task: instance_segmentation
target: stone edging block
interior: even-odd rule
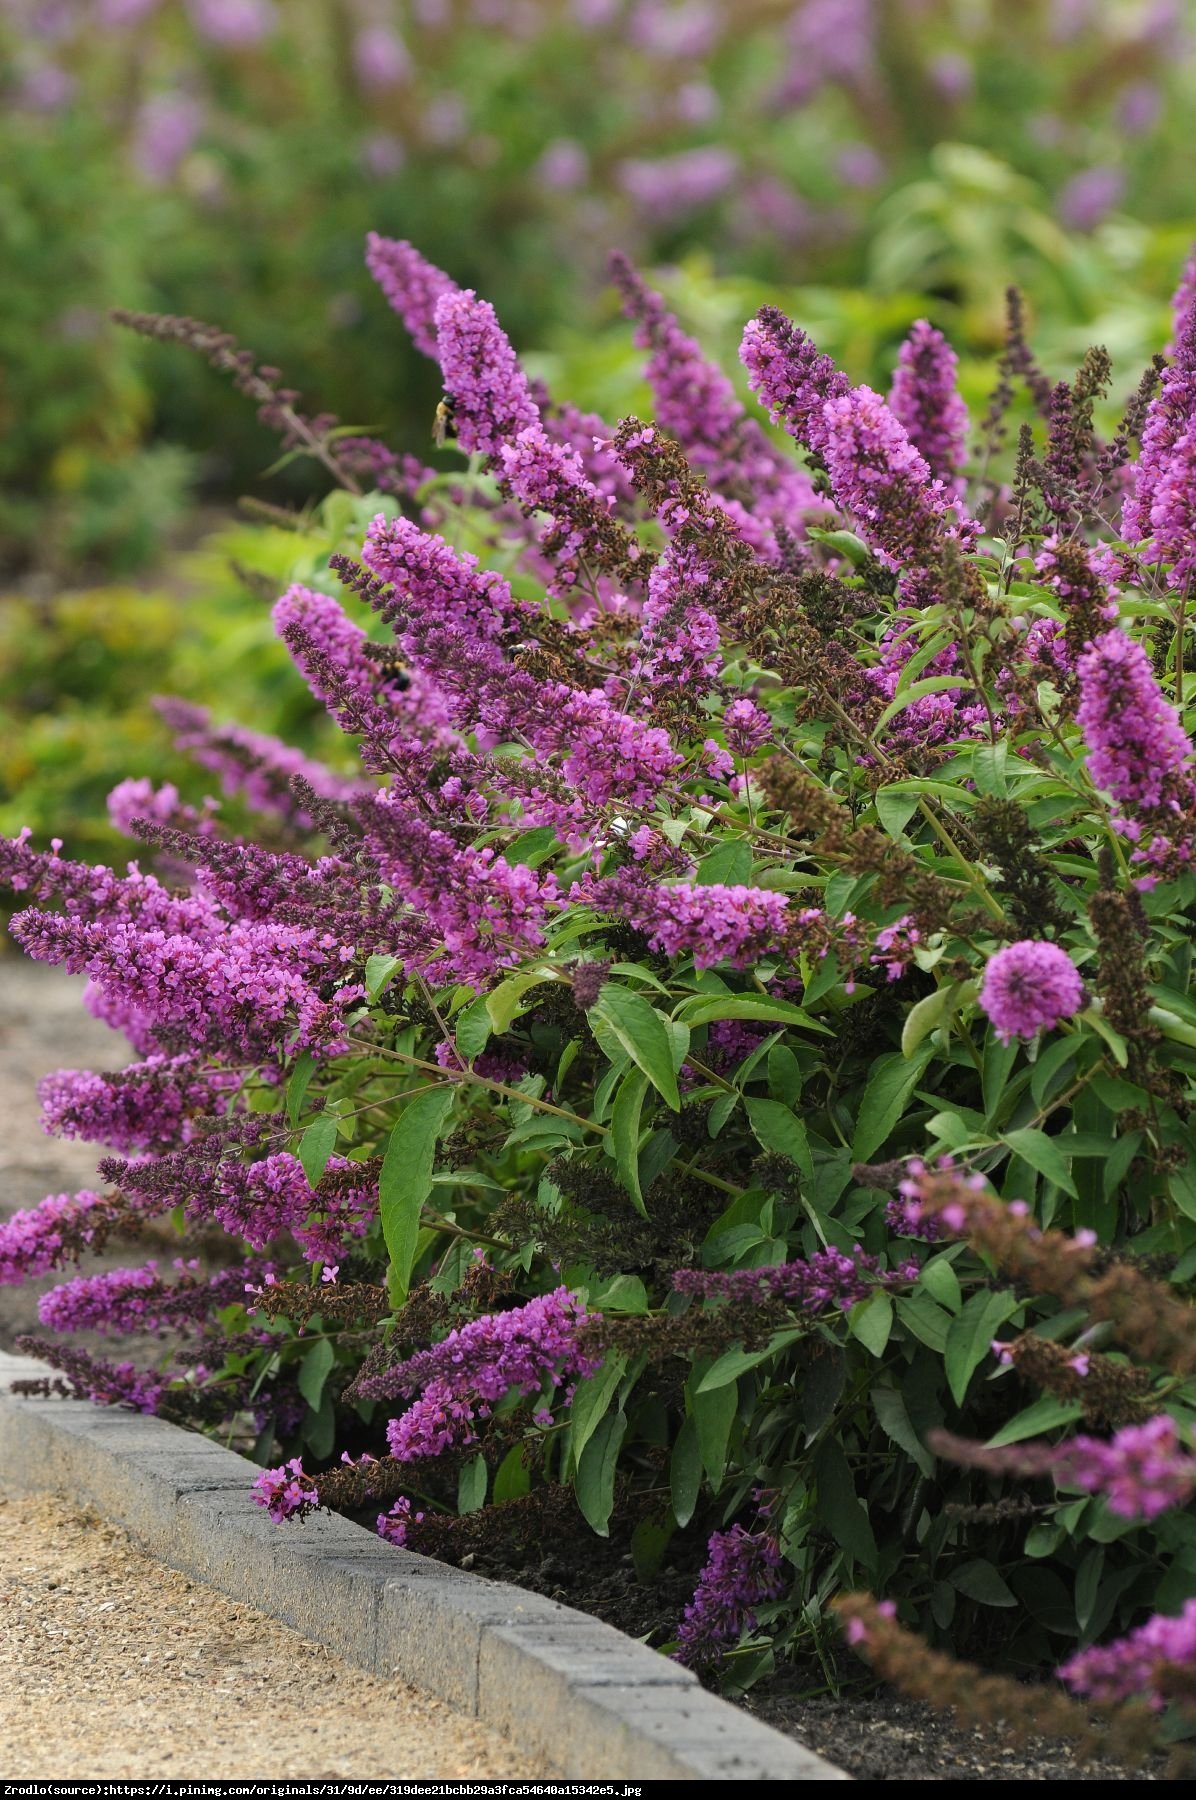
[[[548,1760],[570,1779],[785,1781],[849,1780],[847,1775],[794,1741],[703,1690],[691,1673],[605,1624],[560,1603],[400,1550],[338,1515],[318,1514],[290,1526],[276,1526],[250,1497],[255,1465],[206,1438],[158,1419],[79,1401],[19,1398],[8,1391],[11,1380],[45,1375],[44,1365],[0,1352],[0,1483],[13,1490],[57,1489],[94,1505],[161,1560],[280,1620],[374,1674],[401,1678],[506,1734],[531,1756]]]

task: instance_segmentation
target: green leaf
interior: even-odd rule
[[[647,1291],[641,1278],[634,1275],[616,1275],[590,1294],[591,1304],[603,1312],[618,1312],[636,1315],[649,1311]]]
[[[718,1493],[725,1471],[728,1441],[738,1408],[738,1391],[734,1383],[703,1392],[700,1385],[705,1369],[696,1366],[687,1387],[692,1420],[696,1431],[702,1462],[713,1492]]]
[[[929,1477],[934,1471],[935,1459],[922,1442],[910,1419],[904,1398],[899,1389],[878,1386],[872,1389],[871,1400],[876,1416],[886,1435],[910,1456],[922,1475]]]
[[[390,954],[375,953],[367,957],[365,967],[365,986],[368,999],[372,1001],[377,999],[394,973],[401,965],[401,958]]]
[[[337,1135],[337,1116],[325,1110],[305,1130],[300,1140],[298,1151],[299,1158],[310,1186],[314,1189],[322,1176],[334,1148]]]
[[[585,1519],[599,1536],[609,1536],[609,1520],[613,1506],[614,1486],[619,1452],[627,1427],[626,1414],[619,1412],[607,1414],[601,1421],[587,1445],[578,1467],[575,1489],[578,1505]]]
[[[319,1412],[327,1379],[334,1365],[335,1355],[332,1343],[326,1337],[312,1344],[300,1362],[297,1375],[297,1385],[301,1395],[314,1412]]]
[[[1020,1412],[987,1441],[989,1448],[1017,1443],[1079,1420],[1083,1415],[1082,1406],[1077,1402],[1066,1402],[1048,1394],[1042,1396],[1031,1405]]]
[[[535,867],[557,848],[559,841],[555,828],[551,826],[541,826],[524,833],[507,846],[502,853],[507,864]]]
[[[571,1457],[575,1468],[595,1431],[608,1411],[627,1366],[627,1358],[622,1352],[610,1352],[599,1372],[576,1383],[571,1407]]]
[[[977,791],[984,796],[1004,796],[1007,790],[1007,779],[1006,772],[1009,747],[1008,742],[1003,739],[994,744],[980,744],[976,746],[972,758],[973,775]]]
[[[847,1360],[841,1349],[816,1338],[813,1347],[816,1352],[807,1360],[799,1378],[801,1391],[802,1414],[807,1444],[812,1443],[831,1419],[846,1382]]]
[[[985,1559],[973,1559],[952,1572],[949,1577],[951,1583],[959,1592],[981,1604],[994,1607],[1010,1607],[1018,1605],[1016,1598],[993,1564]]]
[[[485,1503],[488,1481],[487,1465],[484,1456],[480,1453],[461,1467],[458,1482],[457,1505],[459,1514],[464,1515],[481,1509]]]
[[[791,1108],[795,1107],[801,1093],[802,1081],[800,1066],[792,1050],[781,1044],[777,1044],[768,1052],[767,1063],[768,1082],[772,1098]]]
[[[488,996],[483,995],[475,999],[458,1014],[453,1022],[456,1046],[461,1055],[471,1062],[484,1051],[492,1034],[492,1024],[488,1006]]]
[[[726,840],[699,861],[695,877],[696,885],[746,885],[750,883],[752,870],[752,854],[750,845],[744,838]]]
[[[806,529],[806,536],[829,547],[835,554],[843,557],[857,568],[867,567],[872,560],[872,554],[865,543],[853,533],[844,529],[828,530],[809,525]]]
[[[640,1215],[647,1217],[639,1176],[639,1146],[643,1102],[648,1086],[647,1077],[641,1069],[631,1069],[618,1088],[611,1111],[610,1128],[618,1176]]]
[[[946,1255],[941,1255],[931,1260],[922,1268],[919,1279],[920,1285],[941,1305],[953,1314],[959,1312],[962,1302],[962,1291],[950,1257]]]
[[[893,1305],[889,1295],[880,1289],[851,1308],[847,1320],[849,1332],[875,1357],[880,1357],[886,1348],[893,1325]]]
[[[814,1165],[805,1124],[792,1110],[781,1102],[762,1098],[746,1098],[745,1105],[753,1133],[764,1148],[780,1153],[794,1163],[811,1182],[814,1178]]]
[[[949,1326],[944,1349],[945,1370],[952,1395],[957,1405],[961,1405],[972,1375],[991,1350],[991,1344],[997,1330],[1017,1308],[1018,1302],[1008,1293],[980,1292],[972,1296]]]
[[[830,1028],[800,1008],[786,1001],[744,996],[709,997],[698,995],[684,1001],[676,1008],[674,1017],[692,1027],[720,1020],[739,1019],[791,1024],[825,1035],[831,1035]]]
[[[1044,1132],[1032,1126],[1004,1132],[1001,1140],[1031,1167],[1054,1183],[1072,1198],[1078,1197],[1067,1158],[1060,1147],[1060,1142],[1049,1137]]]
[[[522,1497],[530,1491],[530,1474],[525,1455],[525,1445],[516,1442],[509,1450],[496,1471],[493,1485],[492,1502],[496,1505]]]
[[[390,1258],[390,1283],[392,1299],[400,1305],[407,1295],[419,1232],[420,1210],[431,1189],[431,1175],[437,1141],[453,1101],[454,1088],[448,1084],[423,1091],[410,1100],[391,1133],[379,1177],[379,1208],[385,1242]]]
[[[947,983],[915,1004],[907,1015],[902,1032],[901,1048],[904,1058],[910,1058],[924,1039],[947,1019],[961,998],[962,983]]]
[[[1037,1059],[1031,1076],[1030,1091],[1036,1106],[1040,1108],[1044,1106],[1049,1095],[1052,1081],[1077,1057],[1080,1045],[1075,1037],[1064,1037],[1046,1048]]]
[[[866,1569],[875,1569],[877,1562],[877,1548],[868,1516],[857,1495],[853,1478],[843,1450],[835,1437],[829,1437],[822,1443],[815,1459],[814,1470],[817,1483],[817,1514],[841,1548]]]
[[[896,1302],[898,1317],[919,1341],[940,1354],[945,1350],[948,1332],[953,1322],[952,1317],[924,1293],[917,1293],[899,1298]]]
[[[1002,1043],[990,1028],[983,1055],[981,1079],[982,1093],[986,1122],[994,1119],[1006,1092],[1010,1074],[1022,1048],[1016,1040],[1008,1044]]]
[[[670,1489],[673,1512],[678,1526],[683,1529],[693,1516],[699,1495],[702,1469],[702,1458],[697,1430],[693,1419],[686,1417],[676,1438],[670,1462]]]
[[[1128,1047],[1125,1038],[1111,1026],[1100,1011],[1093,1007],[1089,1007],[1077,1015],[1080,1020],[1097,1032],[1111,1049],[1115,1060],[1124,1069],[1128,1064]]]
[[[795,1329],[782,1331],[774,1335],[766,1349],[750,1352],[735,1348],[725,1352],[699,1382],[697,1391],[703,1393],[712,1391],[738,1379],[740,1375],[768,1360],[801,1336],[803,1332]]]
[[[899,838],[910,819],[918,809],[919,799],[918,794],[901,791],[896,792],[880,789],[874,796],[874,802],[879,820],[887,833],[894,838]]]
[[[899,1121],[908,1100],[933,1054],[932,1045],[921,1045],[910,1060],[899,1052],[891,1052],[879,1058],[873,1065],[860,1106],[851,1154],[854,1161],[866,1161],[884,1144]]]
[[[532,988],[542,984],[550,978],[537,973],[521,973],[507,978],[485,996],[485,1005],[495,1034],[500,1035],[509,1029],[520,1009],[523,996]]]
[[[309,1084],[316,1067],[315,1060],[310,1051],[305,1050],[300,1054],[287,1084],[285,1104],[288,1120],[292,1127],[296,1126],[303,1110],[303,1104]]]
[[[673,1057],[673,1041],[664,1019],[642,995],[607,981],[587,1016],[604,1024],[636,1065],[641,1068],[673,1111],[681,1109]]]

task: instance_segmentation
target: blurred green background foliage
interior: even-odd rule
[[[976,418],[991,386],[1010,280],[1025,289],[1034,344],[1050,375],[1066,375],[1093,340],[1111,350],[1121,399],[1167,331],[1166,299],[1195,228],[1196,180],[1185,137],[1196,80],[1196,36],[1183,7],[1156,0],[394,0],[0,0],[0,741],[0,827],[66,831],[78,852],[115,853],[101,799],[124,774],[172,775],[171,751],[148,697],[172,691],[302,741],[304,707],[259,595],[232,568],[247,563],[282,583],[297,552],[292,535],[227,520],[240,492],[308,509],[326,488],[315,464],[287,462],[244,398],[183,349],[143,343],[109,323],[113,305],[209,318],[282,370],[308,403],[435,463],[429,428],[440,389],[363,267],[367,230],[403,237],[493,302],[532,370],[610,419],[647,405],[638,353],[604,276],[610,248],[630,250],[717,361],[732,368],[743,321],[765,300],[782,305],[856,378],[884,389],[909,322],[926,314],[961,350],[961,386]]]

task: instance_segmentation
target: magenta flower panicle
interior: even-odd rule
[[[1070,957],[1058,945],[1042,940],[1022,940],[1000,949],[986,964],[979,1002],[1002,1042],[1009,1043],[1018,1038],[1028,1040],[1073,1016],[1084,1004],[1084,985]]]

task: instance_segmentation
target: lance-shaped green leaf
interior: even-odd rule
[[[610,1515],[613,1507],[615,1478],[619,1452],[628,1423],[624,1412],[607,1414],[601,1421],[587,1445],[579,1463],[575,1486],[578,1505],[588,1523],[599,1536],[607,1537]]]
[[[645,1074],[673,1110],[679,1110],[680,1104],[673,1054],[673,1039],[665,1020],[642,995],[608,981],[586,1016],[605,1030]]]
[[[310,1051],[304,1050],[297,1059],[287,1085],[285,1102],[288,1120],[292,1127],[296,1126],[302,1114],[305,1096],[316,1066],[315,1060]]]
[[[753,1096],[745,1102],[753,1133],[764,1147],[785,1156],[799,1167],[808,1180],[814,1180],[814,1167],[805,1124],[790,1107],[781,1102]]]
[[[406,1298],[418,1240],[421,1208],[429,1193],[436,1145],[453,1099],[453,1087],[447,1083],[419,1094],[411,1100],[393,1129],[383,1161],[379,1183],[380,1218],[390,1261],[390,1288],[392,1301],[399,1306]]]
[[[299,1158],[310,1186],[314,1188],[323,1174],[333,1150],[337,1135],[337,1119],[336,1114],[324,1111],[305,1130],[299,1144]]]
[[[675,1018],[693,1027],[710,1022],[734,1019],[793,1024],[815,1032],[830,1035],[830,1028],[807,1012],[787,1001],[760,996],[744,995],[709,996],[697,995],[685,1000],[676,1008]]]
[[[639,1145],[643,1100],[648,1087],[647,1077],[641,1069],[633,1069],[628,1072],[621,1083],[612,1108],[610,1128],[619,1178],[640,1214],[647,1217],[639,1176]]]
[[[390,954],[375,953],[366,958],[365,971],[365,984],[367,996],[371,1001],[377,999],[394,973],[401,965],[401,958]]]

